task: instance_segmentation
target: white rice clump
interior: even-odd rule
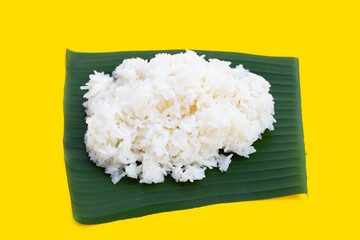
[[[84,103],[87,115],[86,122],[88,126],[85,136],[85,143],[91,160],[98,166],[105,168],[105,172],[111,175],[112,182],[116,184],[124,176],[137,179],[146,184],[163,182],[165,176],[170,175],[178,182],[192,181],[205,178],[205,169],[216,167],[221,171],[227,171],[233,154],[226,156],[219,154],[219,149],[246,157],[255,152],[253,144],[266,129],[273,130],[274,116],[274,100],[269,92],[270,84],[262,77],[245,70],[242,65],[231,69],[230,62],[214,59],[206,60],[192,51],[173,55],[165,54],[158,54],[149,61],[138,58],[126,59],[115,70],[112,75],[96,72],[90,76],[90,81],[80,89],[88,90],[84,96],[88,100]]]

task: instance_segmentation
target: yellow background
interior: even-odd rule
[[[54,237],[65,239],[188,239],[192,238],[223,239],[231,238],[246,239],[353,239],[359,236],[359,124],[359,98],[360,94],[359,73],[359,8],[354,1],[279,1],[146,1],[90,1],[78,2],[73,0],[56,3],[51,1],[7,1],[0,6],[1,78],[0,89],[1,119],[1,195],[0,199],[1,213],[0,235],[2,239],[38,238],[43,239]],[[73,220],[65,170],[62,140],[63,136],[63,91],[65,79],[65,48],[77,51],[99,52],[106,51],[180,49],[218,50],[277,56],[294,56],[300,58],[300,74],[309,194],[268,200],[215,205],[196,209],[157,214],[144,217],[91,226],[80,225]]]

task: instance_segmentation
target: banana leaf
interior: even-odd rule
[[[84,224],[95,224],[147,215],[155,213],[198,207],[212,204],[264,199],[303,193],[307,193],[307,179],[306,175],[299,79],[299,67],[297,58],[260,56],[230,52],[196,51],[200,55],[206,55],[206,59],[213,58],[230,61],[233,67],[240,64],[251,71],[262,76],[271,83],[271,92],[275,101],[275,131],[265,131],[262,139],[254,143],[257,152],[250,155],[249,159],[235,155],[227,172],[221,173],[218,169],[206,170],[206,178],[196,182],[177,183],[169,177],[161,184],[140,184],[136,179],[124,178],[117,184],[113,185],[103,168],[98,167],[89,159],[84,142],[84,137],[87,127],[85,120],[83,91],[79,90],[88,80],[93,71],[103,71],[110,74],[124,59],[136,57],[147,59],[153,58],[157,52],[174,54],[185,50],[115,52],[107,53],[80,53],[67,50],[66,57],[66,79],[64,95],[64,146],[66,169],[74,219],[78,222]]]

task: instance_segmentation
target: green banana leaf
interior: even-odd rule
[[[117,184],[113,185],[103,168],[98,167],[89,159],[84,142],[84,135],[86,131],[85,114],[82,104],[84,91],[80,89],[88,80],[93,71],[103,71],[110,74],[124,59],[136,57],[147,59],[154,57],[156,53],[167,53],[174,54],[185,50],[119,52],[105,53],[80,53],[67,50],[66,61],[66,78],[64,100],[64,145],[66,168],[74,219],[78,222],[84,224],[94,224],[135,217],[161,212],[191,208],[220,203],[264,199],[302,193],[307,193],[307,183],[301,109],[298,62],[298,58],[259,56],[239,53],[204,51],[195,51],[201,55],[205,54],[207,58],[216,58],[232,62],[232,67],[242,63],[245,68],[262,76],[271,83],[271,93],[275,100],[275,117],[277,121],[274,131],[266,131],[263,135],[263,139],[255,142],[254,147],[258,150],[247,159],[236,155],[233,159],[227,172],[221,173],[218,169],[206,170],[206,178],[196,182],[177,183],[169,177],[161,184],[140,184],[136,179],[124,178]]]

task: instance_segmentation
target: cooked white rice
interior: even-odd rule
[[[139,179],[141,183],[159,183],[164,181],[164,176],[170,175],[177,181],[182,182],[203,179],[207,168],[218,167],[220,171],[227,171],[233,154],[226,156],[219,154],[219,149],[246,157],[255,152],[253,144],[266,129],[273,130],[274,116],[274,100],[269,92],[270,84],[262,77],[245,70],[242,65],[232,69],[229,62],[214,59],[206,60],[192,51],[175,55],[159,54],[149,61],[138,58],[127,59],[115,69],[111,76],[96,71],[82,89],[88,90],[84,96],[88,100],[84,103],[87,115],[86,122],[88,126],[85,139],[90,158],[98,166],[105,168],[105,172],[111,175],[112,182],[116,184],[124,176]]]

